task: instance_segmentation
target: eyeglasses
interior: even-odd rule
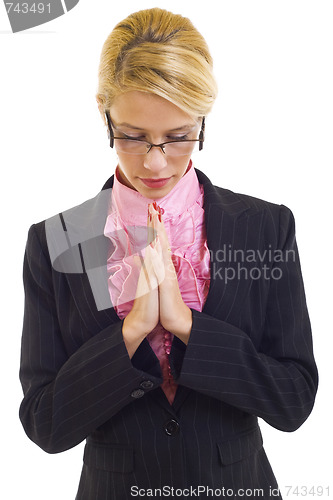
[[[183,139],[167,141],[159,144],[155,144],[142,140],[129,137],[115,137],[114,132],[116,129],[111,120],[109,112],[105,110],[105,113],[108,125],[108,133],[111,149],[114,145],[118,151],[129,154],[139,155],[148,154],[154,146],[161,149],[162,153],[168,156],[176,156],[189,155],[194,151],[195,143],[199,143],[199,151],[203,149],[205,126],[205,117],[202,118],[202,123],[200,133],[198,139]]]

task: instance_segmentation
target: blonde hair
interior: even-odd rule
[[[100,111],[104,115],[105,110],[109,110],[113,101],[117,96],[126,92],[136,90],[155,94],[168,100],[189,114],[197,117],[207,115],[211,109],[217,94],[217,88],[212,69],[213,63],[206,41],[193,25],[189,19],[158,8],[152,8],[131,14],[124,20],[117,24],[105,42],[103,46],[100,60],[98,90],[96,97]]]

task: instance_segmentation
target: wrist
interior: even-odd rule
[[[190,308],[184,304],[184,309],[181,314],[177,317],[177,320],[173,323],[169,323],[167,326],[163,325],[165,328],[179,338],[183,343],[187,345],[189,340],[190,335],[192,328],[192,312]]]
[[[149,333],[140,322],[134,319],[130,314],[124,318],[122,329],[123,339],[130,358],[132,357],[139,346],[148,333]]]

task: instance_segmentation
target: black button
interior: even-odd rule
[[[132,391],[131,396],[131,397],[136,398],[141,398],[145,394],[144,390],[140,389],[136,389]]]
[[[164,429],[165,433],[169,436],[173,436],[177,434],[179,430],[180,426],[178,422],[176,420],[172,419],[171,419],[164,424]]]
[[[154,383],[153,382],[149,380],[146,380],[140,383],[140,387],[143,389],[150,389],[154,387]]]

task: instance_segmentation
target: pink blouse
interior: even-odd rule
[[[163,219],[173,256],[172,257],[176,271],[180,291],[185,304],[190,308],[201,311],[204,305],[208,292],[210,281],[210,259],[205,230],[203,202],[204,194],[191,161],[187,172],[166,196],[157,200],[158,205],[164,210]],[[112,240],[114,248],[107,262],[109,290],[111,300],[120,319],[124,318],[131,310],[136,292],[139,270],[135,256],[143,256],[147,241],[147,214],[148,204],[156,200],[146,198],[136,191],[125,186],[119,180],[117,169],[112,192],[111,207],[103,233]],[[160,323],[147,335],[147,340],[160,362],[163,378],[162,388],[171,405],[173,401],[177,386],[171,374],[168,357],[170,353],[173,336]]]

